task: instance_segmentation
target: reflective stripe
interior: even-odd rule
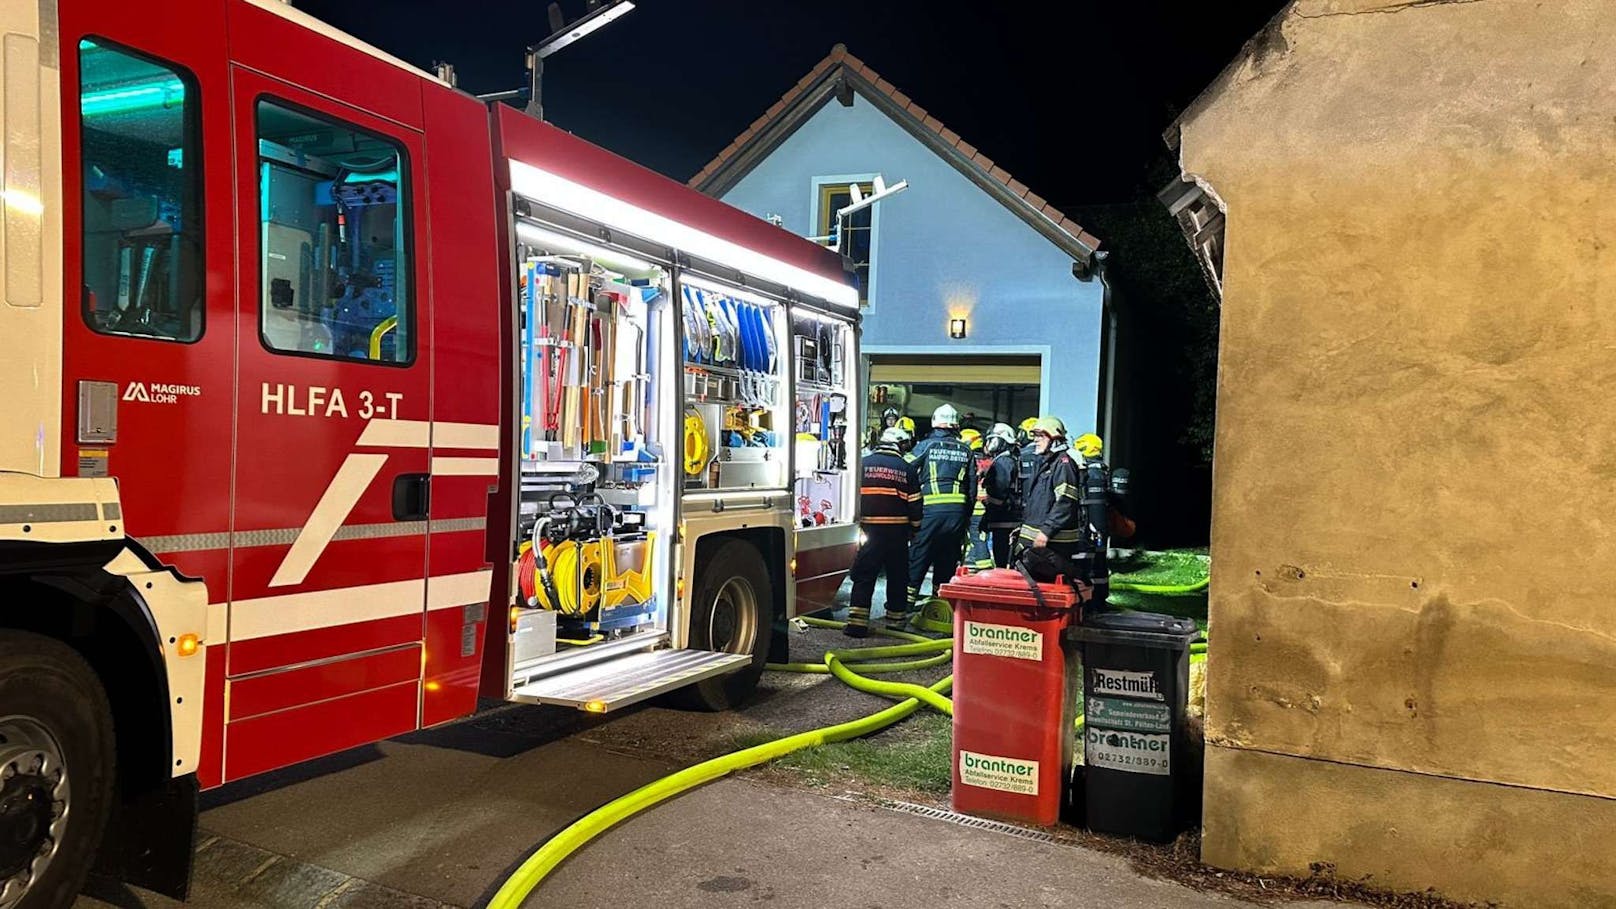
[[[904,494],[904,499],[909,502],[915,502],[921,500],[921,493],[917,492]]]
[[[900,490],[888,487],[863,487],[859,490],[861,495],[885,495],[906,498],[906,494]]]
[[[1062,498],[1074,500],[1078,500],[1078,488],[1070,484],[1060,484],[1055,487],[1054,493],[1057,498]]]
[[[1080,531],[1074,530],[1068,530],[1064,531],[1060,531],[1050,536],[1050,542],[1063,543],[1073,543],[1080,542],[1082,537]]]
[[[869,516],[861,519],[859,523],[866,524],[906,524],[911,523],[909,518],[901,516]]]
[[[932,493],[940,492],[940,488],[938,484],[936,468],[936,462],[928,459],[928,481],[927,492]]]
[[[965,498],[964,493],[942,493],[926,494],[923,499],[923,503],[927,505],[940,504],[964,504]]]

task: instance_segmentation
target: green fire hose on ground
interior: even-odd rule
[[[871,628],[872,633],[909,642],[888,646],[827,650],[822,663],[767,664],[771,670],[832,675],[858,690],[902,701],[861,719],[803,732],[707,760],[636,789],[587,814],[546,841],[504,882],[489,903],[487,909],[516,909],[569,856],[611,828],[646,809],[729,774],[771,761],[799,750],[859,738],[882,730],[913,714],[923,704],[952,717],[953,703],[944,693],[951,689],[952,674],[929,686],[872,679],[860,673],[881,674],[933,668],[951,660],[953,638],[932,638],[893,629]],[[914,625],[936,633],[952,633],[952,621],[942,619],[939,601],[928,603]],[[805,617],[801,621],[812,627],[840,629],[847,623]],[[1191,645],[1191,661],[1205,660],[1205,643]],[[1084,717],[1076,717],[1076,729],[1083,728]]]
[[[604,832],[637,813],[701,785],[743,769],[765,763],[801,749],[862,737],[886,728],[909,716],[923,703],[951,716],[953,704],[943,693],[951,689],[952,675],[929,686],[872,680],[847,667],[850,662],[865,672],[884,673],[935,667],[951,659],[952,639],[934,639],[889,629],[871,629],[874,633],[910,641],[900,645],[827,651],[823,664],[771,664],[769,668],[787,671],[829,673],[861,691],[904,699],[895,705],[857,720],[803,732],[705,761],[636,789],[584,816],[545,842],[505,881],[488,904],[490,909],[516,909],[567,857]],[[841,628],[846,623],[804,618],[805,623],[819,627]],[[897,662],[871,662],[902,657],[921,657]]]

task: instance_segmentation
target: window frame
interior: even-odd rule
[[[202,97],[200,81],[190,67],[91,32],[80,36],[75,46],[78,79],[74,97],[78,117],[79,243],[78,282],[80,286],[80,317],[85,327],[94,334],[104,337],[187,345],[197,344],[206,336],[208,325],[207,197],[206,158],[203,148]],[[184,84],[187,100],[182,108],[183,127],[182,141],[187,130],[194,139],[193,148],[181,146],[182,157],[189,154],[195,163],[192,212],[196,224],[195,243],[196,280],[200,293],[198,306],[199,322],[194,338],[174,338],[106,330],[94,325],[84,289],[87,255],[85,198],[88,192],[85,170],[89,162],[85,147],[88,125],[83,111],[84,79],[84,46],[86,42],[150,64],[169,72]]]
[[[853,184],[873,186],[874,181],[879,177],[880,173],[868,173],[819,175],[811,178],[810,213],[810,225],[809,236],[822,237],[830,235],[833,225],[826,223],[827,215],[825,211],[826,195]],[[870,206],[870,257],[867,280],[861,290],[860,310],[866,310],[873,304],[878,280],[878,269],[881,205]]]
[[[305,358],[321,362],[393,368],[408,368],[414,366],[419,355],[419,327],[417,299],[415,224],[413,165],[409,149],[402,138],[357,124],[349,119],[302,104],[271,92],[260,92],[252,97],[253,142],[250,151],[255,184],[260,188],[253,198],[253,215],[256,231],[255,255],[258,259],[258,279],[253,300],[255,328],[261,346],[272,355]],[[264,187],[256,175],[262,160],[259,144],[263,141],[260,116],[261,107],[267,102],[338,128],[346,129],[383,141],[398,154],[399,191],[404,209],[402,218],[403,238],[399,247],[410,270],[402,306],[395,304],[397,310],[408,314],[410,346],[407,358],[388,361],[357,358],[274,347],[264,333],[263,304],[266,277],[262,263],[265,235],[263,219]]]

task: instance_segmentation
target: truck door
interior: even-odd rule
[[[111,476],[119,481],[122,515],[115,528],[137,539],[163,561],[204,580],[221,619],[227,594],[235,334],[230,119],[227,64],[217,50],[225,31],[223,5],[191,4],[183,11],[141,4],[65,4],[51,7],[60,14],[60,45],[37,50],[62,64],[61,110],[39,108],[20,92],[5,117],[26,135],[28,118],[61,117],[64,236],[42,238],[46,244],[61,244],[64,257],[60,463],[36,468],[42,475]],[[201,781],[217,783],[225,650],[209,647]],[[225,624],[218,621],[208,637],[221,643]],[[7,343],[48,343],[48,339],[13,339]]]
[[[403,732],[418,726],[425,608],[430,426],[428,237],[421,133],[243,67],[232,71],[238,210],[239,310],[237,425],[226,776],[230,779]],[[401,91],[420,88],[402,72]]]

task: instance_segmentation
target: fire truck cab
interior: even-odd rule
[[[160,4],[0,0],[0,255],[5,280],[0,312],[0,907],[69,904],[93,861],[105,873],[172,895],[186,892],[198,790],[470,714],[487,698],[606,712],[659,695],[694,708],[727,709],[749,694],[791,616],[828,607],[855,549],[858,300],[841,257],[511,109],[485,104],[276,0],[191,0]]]

